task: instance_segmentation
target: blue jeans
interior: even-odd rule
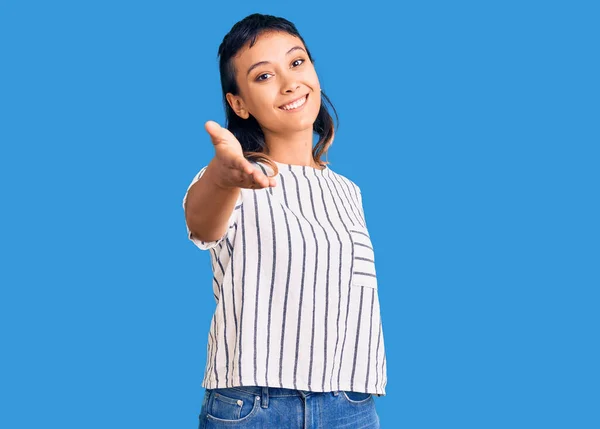
[[[375,408],[375,401],[372,394],[349,391],[315,392],[283,388],[256,386],[240,386],[228,388],[206,389],[199,417],[199,429],[239,428],[298,429],[324,429],[347,428],[380,429],[379,418]]]

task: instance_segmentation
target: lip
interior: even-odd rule
[[[288,110],[284,110],[283,107],[283,106],[293,103],[302,99],[305,97],[308,99],[309,93],[307,93],[294,100],[292,100],[283,104],[284,105],[279,106],[279,110],[280,109],[286,111],[290,111]],[[307,100],[306,101],[303,105],[296,109],[290,110],[293,111],[297,111],[302,109],[306,104]]]

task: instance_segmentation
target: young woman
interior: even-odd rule
[[[204,125],[215,147],[215,156],[193,179],[183,200],[188,237],[201,249],[210,251],[213,273],[212,285],[216,306],[208,334],[207,361],[202,385],[206,390],[200,414],[200,428],[242,427],[247,428],[329,428],[344,427],[379,428],[379,420],[373,395],[384,396],[387,374],[373,249],[365,221],[360,188],[355,183],[332,170],[321,158],[332,144],[335,129],[308,48],[292,22],[274,16],[254,14],[235,24],[219,46],[220,72],[227,122],[227,129],[210,120]],[[313,147],[314,134],[320,138]]]

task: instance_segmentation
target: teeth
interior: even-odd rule
[[[306,96],[301,99],[293,103],[291,103],[282,107],[282,109],[287,110],[291,110],[297,108],[301,106],[305,103],[306,99]]]

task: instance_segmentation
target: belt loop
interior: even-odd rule
[[[261,406],[264,408],[268,408],[268,398],[269,400],[268,388],[267,386],[263,386],[262,389],[262,402]]]

